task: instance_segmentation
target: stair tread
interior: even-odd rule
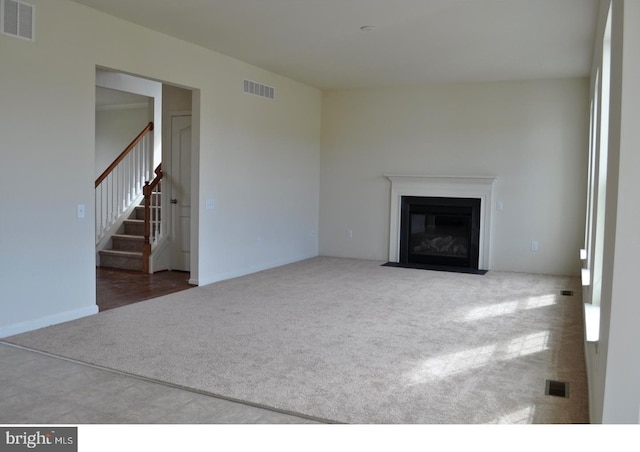
[[[124,220],[125,224],[126,222],[133,223],[144,223],[144,220],[134,219],[130,219],[132,218]]]
[[[101,254],[126,257],[124,256],[131,257],[139,257],[141,258],[143,253],[141,252],[130,251],[112,250],[102,250],[98,252]]]
[[[142,235],[121,234],[120,234],[114,234],[113,233],[112,238],[126,239],[131,240],[144,240],[144,236]]]

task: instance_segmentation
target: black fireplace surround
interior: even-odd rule
[[[399,265],[407,265],[430,266],[444,268],[478,270],[479,262],[480,214],[481,199],[473,198],[428,197],[403,196],[401,198]]]

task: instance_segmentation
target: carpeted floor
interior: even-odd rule
[[[5,341],[89,363],[226,397],[334,422],[424,424],[533,423],[588,423],[588,413],[580,286],[577,278],[489,271],[485,276],[380,266],[381,262],[321,257],[99,313],[89,317],[4,339]],[[570,383],[570,398],[544,395],[547,378]],[[562,290],[573,290],[573,296],[560,295]]]

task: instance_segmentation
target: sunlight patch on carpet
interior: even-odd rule
[[[494,420],[488,423],[495,424],[530,424],[533,422],[535,411],[535,406],[527,406],[519,410],[509,413]]]
[[[544,295],[533,297],[528,297],[524,299],[485,306],[471,309],[465,317],[464,317],[466,321],[473,321],[512,314],[521,311],[545,307],[553,305],[557,303],[557,296],[552,294],[550,295]]]
[[[480,368],[491,363],[509,360],[537,353],[548,349],[549,331],[542,331],[521,336],[508,341],[468,349],[427,359],[413,370],[405,375],[405,379],[412,385],[424,383],[435,379],[439,379]]]
[[[502,360],[512,359],[540,352],[548,349],[549,331],[544,331],[531,334],[514,339],[507,344],[506,353],[499,358]]]

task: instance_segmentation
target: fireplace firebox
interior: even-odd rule
[[[479,266],[480,218],[481,200],[476,198],[423,197],[418,196],[402,196],[400,216],[400,242],[399,257],[401,266],[414,264],[438,267],[447,267],[477,270]]]

